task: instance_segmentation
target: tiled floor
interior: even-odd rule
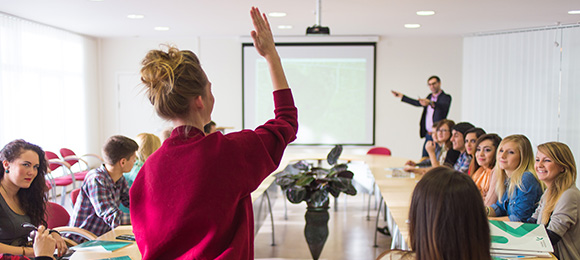
[[[373,247],[376,215],[374,208],[374,199],[372,205],[370,222],[366,217],[366,202],[363,195],[348,196],[345,204],[344,194],[341,194],[338,201],[339,205],[335,213],[333,202],[329,211],[330,219],[328,224],[329,230],[329,236],[319,259],[340,260],[373,260],[381,253],[390,248],[391,238],[378,233],[378,248]],[[275,246],[271,246],[271,224],[268,216],[255,238],[255,259],[263,260],[270,259],[312,259],[304,237],[304,231],[306,206],[304,202],[297,204],[286,203],[288,208],[288,220],[284,220],[284,198],[279,195],[274,204]],[[384,226],[381,216],[379,225]]]

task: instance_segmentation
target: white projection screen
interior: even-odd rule
[[[374,145],[375,57],[375,43],[305,43],[293,44],[277,44],[277,48],[298,109],[299,129],[294,145]],[[253,129],[274,117],[273,109],[272,84],[266,61],[255,50],[252,44],[246,43],[242,44],[243,67],[243,128]]]

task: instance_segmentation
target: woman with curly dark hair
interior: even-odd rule
[[[22,227],[22,223],[30,223],[36,226],[42,225],[46,226],[45,216],[47,199],[46,194],[47,187],[44,176],[47,170],[47,164],[44,151],[38,146],[19,139],[8,143],[0,152],[1,163],[0,168],[0,253],[4,254],[23,255],[30,257],[36,256],[32,247],[27,239],[31,229]],[[58,232],[51,232],[51,235],[56,242],[60,255],[66,251],[66,244]]]

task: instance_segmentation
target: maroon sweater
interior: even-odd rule
[[[254,259],[254,225],[251,194],[268,175],[278,167],[287,144],[295,139],[298,127],[297,112],[290,89],[274,91],[275,118],[258,127],[254,131],[248,130],[223,135],[219,132],[205,136],[201,130],[193,127],[181,126],[173,130],[172,134],[154,154],[149,157],[138,174],[130,191],[130,209],[133,229],[139,249],[144,259]]]

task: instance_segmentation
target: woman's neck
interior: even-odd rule
[[[3,178],[0,182],[0,188],[1,188],[3,193],[4,193],[10,198],[16,198],[16,196],[20,188],[5,178]]]
[[[514,171],[512,171],[504,170],[508,178],[512,178],[511,177]]]
[[[205,124],[204,124],[202,119],[196,116],[191,116],[187,118],[176,118],[172,120],[172,122],[175,128],[180,126],[187,125],[192,126],[203,131],[204,127]]]

